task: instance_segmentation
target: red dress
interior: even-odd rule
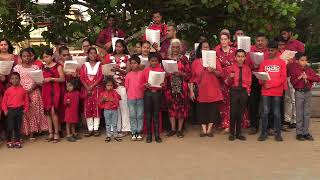
[[[89,86],[96,82],[98,82],[98,83],[92,90],[90,95],[84,87],[82,89],[82,97],[84,97],[84,112],[85,118],[100,117],[101,113],[101,111],[99,108],[99,97],[104,88],[102,86],[101,82],[103,79],[101,64],[100,62],[97,62],[95,66],[99,66],[96,68],[92,68],[89,62],[86,62],[86,63],[82,65],[80,72],[80,79],[83,85],[85,83]]]
[[[58,82],[47,82],[42,84],[42,93],[44,109],[46,114],[48,114],[50,111],[52,107],[56,110],[58,110],[59,106],[60,98],[60,83]],[[61,66],[60,64],[56,63],[53,67],[49,68],[50,67],[44,67],[43,72],[44,79],[45,78],[59,78],[59,76],[58,67]]]
[[[63,120],[67,123],[78,123],[79,121],[79,103],[80,93],[77,91],[73,91],[71,92],[67,92],[64,97],[65,115],[65,119]],[[69,104],[67,103],[68,101],[70,102]]]
[[[188,60],[186,56],[181,56],[178,60],[177,64],[178,66],[179,72],[182,72],[186,74],[186,76],[182,78],[174,75],[171,75],[167,77],[167,84],[166,88],[164,92],[165,97],[168,108],[169,116],[172,117],[180,119],[185,119],[188,117],[189,109],[189,105],[190,101],[189,100],[188,81],[190,80],[191,76],[191,67]]]

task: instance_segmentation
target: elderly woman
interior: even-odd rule
[[[190,98],[196,102],[196,119],[199,124],[201,124],[202,130],[200,137],[213,137],[212,126],[213,128],[213,123],[219,121],[219,104],[223,99],[220,84],[220,78],[222,73],[222,69],[219,61],[216,62],[216,69],[208,67],[207,68],[203,67],[202,50],[208,50],[211,48],[207,42],[199,43],[196,53],[196,58],[192,64],[191,68],[192,72],[192,76],[190,80]]]
[[[182,138],[184,137],[182,131],[184,120],[188,117],[189,107],[188,84],[189,79],[190,81],[191,75],[191,68],[187,57],[181,54],[181,44],[180,40],[176,39],[172,39],[171,42],[168,53],[168,58],[177,62],[178,71],[173,73],[167,73],[167,87],[165,91],[165,95],[167,103],[170,120],[171,126],[171,131],[168,132],[167,136],[169,137],[177,134],[177,137]],[[176,120],[178,120],[178,127],[176,127]]]

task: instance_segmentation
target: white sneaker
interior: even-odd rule
[[[136,141],[137,140],[137,136],[134,134],[133,134],[131,139],[132,141]]]
[[[142,138],[141,134],[138,134],[137,136],[137,140],[140,141],[142,141],[143,140],[143,136]]]

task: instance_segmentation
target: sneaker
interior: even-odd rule
[[[14,148],[14,146],[13,142],[10,141],[6,143],[8,149],[9,148]]]
[[[165,135],[168,137],[174,136],[176,133],[176,131],[171,130]]]
[[[304,136],[304,137],[306,140],[313,141],[314,139],[311,134],[307,134],[305,135]]]
[[[143,139],[142,135],[139,133],[137,136],[137,141],[142,141]]]
[[[67,141],[72,142],[76,142],[77,139],[72,136],[68,136],[70,137],[67,137]]]
[[[14,147],[18,149],[22,148],[22,143],[19,141],[18,141],[14,143]]]
[[[246,137],[242,135],[238,135],[237,138],[238,139],[244,141],[246,140]]]
[[[299,141],[304,141],[305,139],[303,135],[299,134],[297,136],[296,134],[296,139]]]
[[[228,141],[234,141],[235,140],[235,136],[233,135],[229,135],[228,139],[230,140]]]
[[[137,139],[137,134],[132,134],[132,138],[131,139],[132,141],[136,141]]]
[[[183,135],[182,131],[178,131],[177,134],[178,139],[179,138],[183,138],[184,137],[184,133]]]
[[[267,135],[265,135],[261,134],[258,138],[258,141],[265,141],[267,139]]]
[[[283,139],[281,135],[279,134],[275,136],[275,140],[279,142],[283,141]]]

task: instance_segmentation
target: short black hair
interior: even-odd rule
[[[162,17],[162,14],[160,10],[158,9],[153,9],[151,13],[152,17],[153,15],[159,13]]]
[[[111,14],[107,16],[106,20],[110,20],[108,19],[112,18],[116,20],[116,16],[113,14]]]
[[[278,48],[278,43],[275,41],[270,41],[268,44],[268,48]]]
[[[239,53],[244,53],[246,56],[246,54],[245,50],[241,49],[238,49],[237,51],[236,49],[235,56]]]
[[[69,48],[64,46],[60,48],[59,49],[59,55],[61,55],[64,50],[65,52],[65,50],[69,51]]]
[[[308,57],[307,56],[305,53],[297,52],[295,55],[295,59],[298,60],[304,56]]]
[[[66,38],[61,37],[57,38],[54,42],[54,45],[59,45],[61,43],[67,43],[65,39]]]
[[[285,31],[286,32],[293,32],[293,29],[290,27],[284,27],[286,28],[282,28],[280,31],[280,34]]]
[[[19,79],[20,81],[20,74],[17,72],[13,72],[10,74],[10,78],[13,76],[17,76]]]
[[[129,61],[132,62],[130,61],[134,61],[138,63],[139,65],[141,62],[141,60],[138,55],[133,55],[130,59]]]
[[[255,37],[258,38],[259,37],[263,37],[267,38],[266,34],[261,32],[258,32]]]
[[[156,58],[157,58],[160,64],[161,60],[161,59],[159,54],[155,52],[150,52],[148,56],[148,60],[150,61],[151,59]]]

